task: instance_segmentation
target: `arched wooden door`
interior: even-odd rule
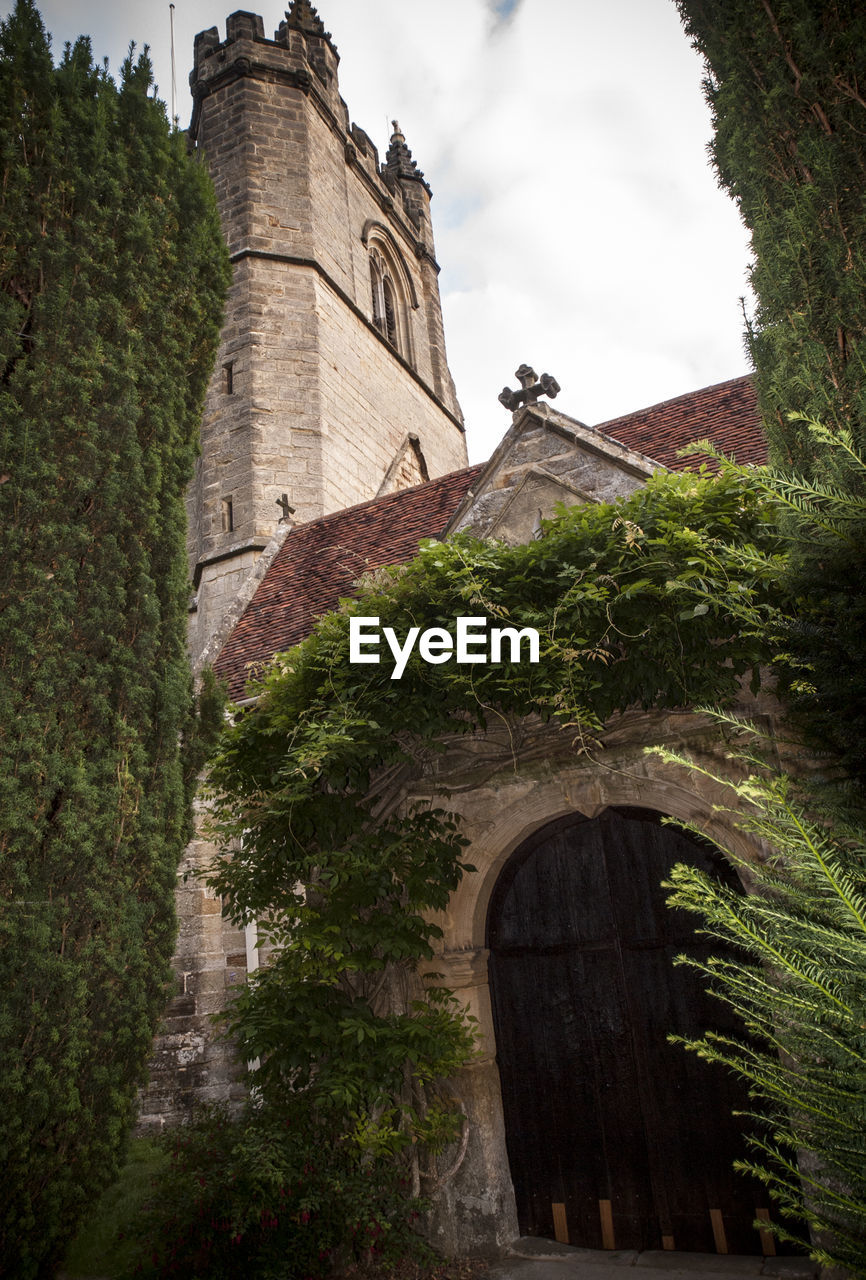
[[[731,1029],[724,1005],[704,992],[705,983],[695,971],[672,963],[676,954],[718,952],[718,946],[696,936],[690,916],[667,908],[660,884],[675,863],[686,860],[732,883],[737,879],[720,854],[644,810],[612,809],[593,820],[572,817],[543,828],[513,854],[496,885],[488,918],[491,986],[508,1149],[522,1233],[561,1238],[579,1246],[762,1253],[762,1239],[751,1224],[768,1199],[761,1186],[732,1171],[732,1160],[748,1154],[740,1123],[731,1112],[749,1107],[745,1089],[729,1073],[668,1042],[668,1034],[693,1035],[708,1027]]]

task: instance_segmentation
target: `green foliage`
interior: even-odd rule
[[[412,1227],[423,1206],[408,1195],[399,1170],[387,1156],[371,1154],[314,1107],[306,1094],[288,1092],[279,1103],[252,1102],[237,1120],[217,1109],[203,1110],[164,1140],[171,1164],[161,1176],[150,1206],[135,1228],[141,1251],[137,1276],[192,1280],[233,1280],[240,1275],[253,1275],[259,1280],[306,1280],[330,1274],[336,1262],[368,1263],[376,1276],[388,1271],[401,1258],[429,1253]]]
[[[684,865],[673,872],[671,903],[703,915],[708,933],[748,954],[749,962],[713,960],[701,966],[716,990],[743,1018],[755,1041],[746,1044],[711,1035],[688,1046],[740,1073],[749,1083],[762,1127],[756,1140],[757,1162],[740,1166],[764,1179],[784,1213],[812,1228],[812,1257],[856,1275],[866,1275],[866,1040],[866,844],[863,833],[862,790],[827,788],[826,781],[810,795],[811,819],[793,797],[788,778],[762,768],[758,756],[735,755],[756,770],[741,786],[729,786],[732,801],[725,812],[733,826],[760,838],[775,851],[765,865],[743,867],[752,895],[735,896]],[[832,472],[852,478],[848,485],[799,478],[777,468],[748,474],[770,503],[784,514],[785,541],[802,570],[791,575],[785,562],[749,552],[753,573],[779,572],[777,589],[762,600],[733,598],[747,629],[765,636],[791,721],[832,754],[831,780],[866,780],[866,685],[864,681],[861,583],[847,578],[861,558],[866,467],[850,433],[805,422],[814,450],[832,458]],[[815,820],[817,794],[828,811]],[[806,566],[813,588],[806,591]]]
[[[866,1266],[866,1185],[863,1178],[864,1080],[863,791],[866,780],[866,607],[864,603],[866,488],[866,209],[862,196],[866,170],[864,74],[866,70],[866,14],[860,4],[830,0],[676,0],[687,31],[707,62],[706,93],[715,119],[713,154],[721,182],[735,198],[751,234],[755,258],[751,276],[758,307],[748,335],[774,467],[761,480],[785,534],[786,564],[773,606],[745,611],[746,624],[766,634],[790,720],[807,743],[823,752],[832,780],[853,780],[861,834],[809,824],[790,801],[785,780],[762,773],[739,790],[732,819],[768,839],[778,851],[776,859],[756,874],[760,895],[736,901],[678,869],[674,902],[706,915],[710,932],[740,943],[758,963],[750,967],[717,964],[713,970],[723,995],[743,1014],[764,1048],[707,1040],[700,1051],[737,1069],[751,1082],[757,1107],[767,1119],[762,1171],[783,1207],[804,1214],[821,1244],[817,1255],[862,1275]]]
[[[784,524],[792,567],[783,579],[788,601],[774,616],[774,649],[780,689],[790,722],[805,739],[824,753],[833,779],[853,781],[862,805],[866,789],[866,592],[866,464],[849,431],[831,431],[816,422],[803,423],[815,453],[828,461],[828,470],[841,480],[822,484],[772,471],[766,478],[768,493],[786,516]]]
[[[664,474],[620,504],[578,507],[562,513],[529,545],[510,547],[466,539],[426,543],[411,564],[376,574],[356,598],[322,620],[307,642],[275,660],[253,707],[238,712],[211,767],[210,782],[218,835],[227,851],[207,874],[236,923],[254,920],[276,953],[238,997],[229,1022],[244,1060],[259,1060],[255,1092],[270,1104],[294,1091],[314,1099],[320,1114],[382,1154],[440,1145],[455,1133],[436,1079],[452,1074],[470,1054],[472,1030],[434,976],[420,984],[418,963],[431,960],[442,931],[436,921],[466,870],[462,836],[450,815],[421,804],[397,807],[398,783],[427,766],[452,736],[539,713],[571,736],[575,750],[592,750],[598,728],[614,713],[634,705],[687,706],[698,698],[728,699],[766,655],[756,634],[745,632],[728,600],[760,602],[773,575],[775,538],[754,482],[726,468],[719,477]],[[391,679],[391,666],[349,663],[349,620],[354,615],[374,615],[403,637],[410,627],[452,626],[459,615],[540,630],[540,662],[429,665],[414,654],[400,680]],[[737,538],[760,570],[750,574],[730,551]],[[683,595],[683,583],[711,592],[696,603]]]
[[[716,993],[739,1014],[753,1038],[743,1042],[711,1033],[687,1045],[707,1060],[725,1064],[748,1082],[761,1126],[751,1140],[757,1159],[737,1166],[762,1178],[787,1218],[807,1222],[813,1231],[813,1242],[800,1240],[816,1260],[859,1276],[866,1275],[866,849],[862,833],[837,817],[833,825],[806,817],[787,776],[763,767],[757,755],[741,750],[733,756],[752,770],[741,784],[715,778],[729,793],[730,801],[722,810],[733,828],[763,840],[773,850],[764,863],[747,863],[729,848],[728,857],[741,868],[750,893],[738,894],[685,864],[671,871],[669,905],[691,911],[704,919],[703,932],[737,948],[744,959],[677,960],[701,970]],[[777,1234],[797,1240],[796,1229],[776,1227]],[[668,751],[658,751],[666,759],[689,764]]]
[[[687,32],[706,63],[705,91],[715,120],[712,153],[721,183],[733,196],[751,233],[755,258],[751,278],[758,304],[751,336],[761,408],[777,463],[811,479],[826,479],[824,461],[792,412],[822,421],[828,428],[849,430],[859,451],[866,446],[866,216],[862,195],[866,174],[864,130],[866,123],[866,13],[854,0],[676,0]]]
[[[63,1272],[73,1280],[83,1277],[98,1277],[110,1280],[133,1274],[142,1252],[134,1224],[140,1221],[154,1195],[154,1187],[159,1186],[169,1170],[169,1152],[151,1138],[134,1138],[129,1145],[128,1155],[117,1181],[106,1188],[98,1202],[83,1220],[77,1236],[63,1261]]]
[[[0,1257],[17,1278],[47,1273],[82,1210],[114,1175],[164,994],[174,936],[173,891],[176,865],[189,828],[190,777],[181,757],[195,730],[185,644],[186,586],[183,494],[192,468],[200,407],[215,350],[227,269],[214,202],[203,170],[186,156],[183,138],[170,132],[162,105],[147,95],[151,81],[147,57],[126,60],[119,87],[93,63],[88,42],[80,39],[54,68],[41,22],[30,0],[21,0],[0,29],[0,508],[5,544],[0,576],[0,806],[4,823],[0,839],[0,1053],[0,1152],[5,1192],[0,1217]]]
[[[736,200],[751,235],[755,261],[750,274],[758,305],[748,332],[762,417],[767,428],[782,509],[794,498],[793,509],[781,525],[791,539],[786,591],[791,602],[788,620],[778,628],[780,651],[791,658],[781,686],[799,731],[815,747],[836,757],[840,771],[866,787],[866,610],[862,586],[866,573],[866,530],[862,509],[845,515],[845,536],[834,540],[816,519],[822,496],[866,495],[866,335],[866,208],[862,196],[866,174],[866,11],[853,0],[676,0],[687,31],[706,63],[705,90],[714,118],[713,155],[720,181]],[[809,510],[797,513],[795,494],[799,484]]]
[[[834,473],[849,477],[849,483],[819,483],[778,468],[740,469],[744,480],[755,485],[777,514],[785,556],[769,556],[730,544],[724,554],[730,562],[739,557],[744,571],[776,585],[761,598],[744,596],[734,576],[724,605],[739,610],[744,628],[764,636],[788,720],[801,739],[822,753],[825,778],[834,785],[842,783],[859,795],[861,807],[866,779],[866,601],[862,589],[866,567],[866,464],[847,431],[831,431],[813,420],[802,423],[816,453],[830,459]],[[698,602],[705,598],[705,584],[699,581],[681,584]],[[707,441],[696,443],[695,451],[714,453],[712,445]],[[714,541],[705,553],[718,550]]]

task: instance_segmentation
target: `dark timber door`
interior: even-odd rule
[[[610,809],[594,820],[568,818],[539,831],[511,857],[494,891],[488,921],[490,976],[509,1156],[522,1233],[563,1238],[581,1246],[761,1253],[761,1239],[752,1224],[767,1192],[731,1169],[733,1159],[749,1154],[733,1110],[749,1107],[744,1088],[727,1072],[666,1041],[669,1033],[691,1036],[708,1027],[731,1029],[724,1005],[704,993],[702,976],[671,961],[679,953],[708,954],[720,947],[696,936],[690,916],[668,909],[660,884],[675,863],[686,860],[734,884],[737,880],[718,852],[659,822],[659,814]]]

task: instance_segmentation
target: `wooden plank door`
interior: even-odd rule
[[[767,1194],[731,1169],[734,1158],[747,1154],[741,1123],[731,1112],[749,1107],[745,1089],[730,1074],[667,1042],[667,1034],[694,1035],[705,1028],[734,1029],[723,1005],[705,994],[700,976],[671,962],[677,953],[719,951],[696,935],[688,915],[668,909],[660,883],[677,861],[688,861],[735,884],[735,877],[716,851],[641,810],[609,810],[595,820],[565,819],[534,835],[509,861],[494,892],[489,915],[490,977],[509,1157],[523,1233],[563,1237],[584,1247],[655,1248],[715,1252],[721,1240],[728,1252],[761,1253],[760,1237],[751,1225]]]

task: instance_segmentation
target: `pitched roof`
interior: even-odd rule
[[[335,607],[341,597],[352,594],[353,583],[363,574],[385,565],[405,562],[416,553],[420,539],[440,536],[485,465],[480,464],[304,524],[290,532],[214,665],[217,675],[227,680],[231,698],[243,698],[248,680],[277,654],[306,638],[318,617]],[[708,437],[724,452],[744,463],[766,461],[766,449],[751,378],[746,376],[705,388],[598,425],[596,430],[674,470],[695,468],[700,458],[677,458],[677,451],[692,440]]]
[[[213,666],[217,675],[228,681],[231,698],[243,698],[247,680],[274,656],[306,638],[318,617],[335,607],[341,597],[352,594],[352,586],[362,574],[383,566],[408,561],[417,551],[421,539],[438,536],[482,468],[476,465],[414,487],[364,503],[298,526],[289,533],[262,582]]]
[[[690,442],[708,437],[724,454],[733,455],[740,464],[766,462],[766,444],[760,421],[752,377],[747,375],[689,393],[598,425],[595,429],[632,449],[645,454],[671,469],[681,470],[696,467],[701,458],[677,458],[677,451]]]

